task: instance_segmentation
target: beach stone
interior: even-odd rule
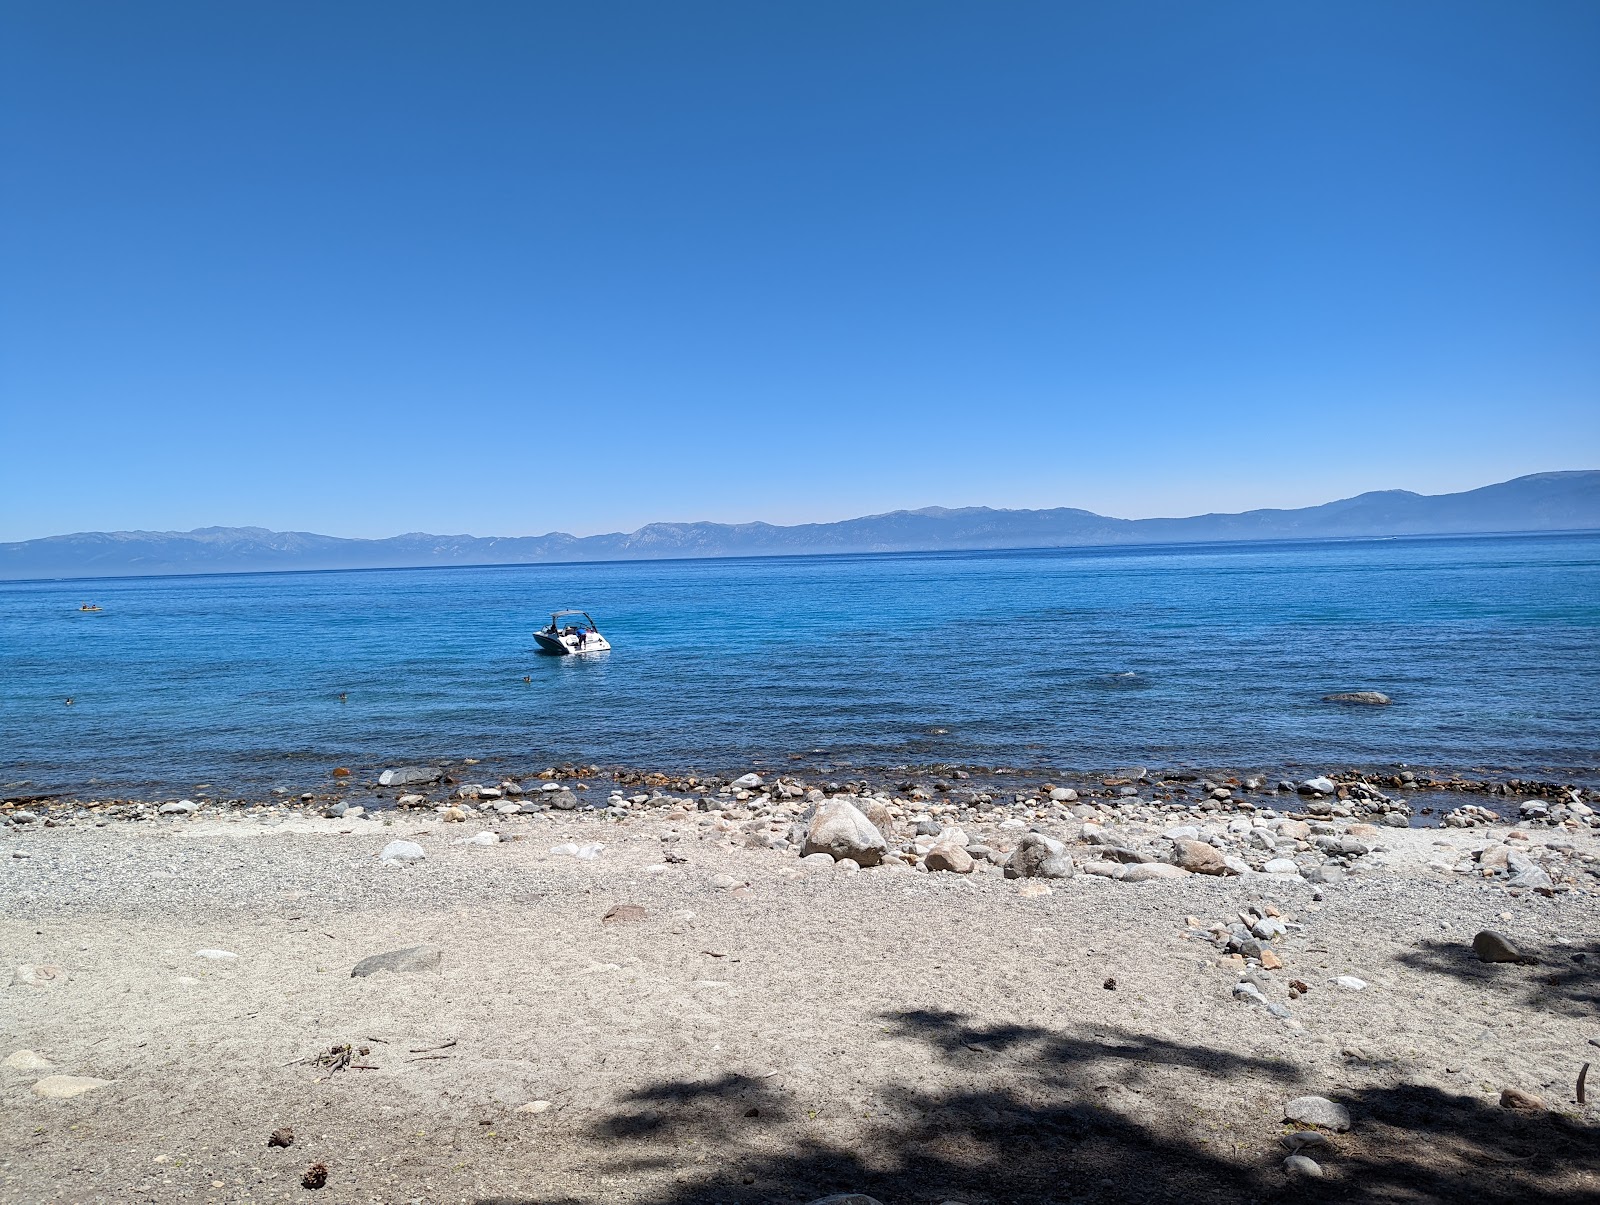
[[[486,831],[477,834],[473,837],[456,839],[452,844],[485,847],[497,846],[501,840],[498,834],[491,831]]]
[[[36,822],[39,818],[38,814],[25,810],[19,810],[6,814],[6,819],[10,822],[16,824],[28,824]]]
[[[831,855],[824,853],[818,853],[809,855],[801,856],[800,865],[818,868],[831,868],[835,862]]]
[[[1345,989],[1358,992],[1364,990],[1368,987],[1367,982],[1354,975],[1342,975],[1335,978],[1333,982],[1338,986]]]
[[[112,1081],[89,1077],[62,1075],[53,1075],[40,1080],[33,1085],[32,1090],[36,1095],[48,1099],[70,1099],[109,1085]]]
[[[1506,880],[1506,885],[1537,890],[1549,888],[1553,885],[1548,873],[1518,850],[1508,850],[1507,862],[1511,877]]]
[[[534,1100],[518,1107],[516,1112],[520,1114],[538,1114],[548,1111],[552,1106],[549,1100]]]
[[[1064,843],[1040,833],[1027,833],[1021,837],[1004,866],[1004,875],[1008,878],[1031,878],[1058,879],[1072,877],[1075,867]]]
[[[1285,1104],[1283,1112],[1284,1120],[1297,1124],[1344,1132],[1350,1128],[1350,1115],[1345,1107],[1322,1096],[1308,1095],[1292,1099]]]
[[[1265,1006],[1268,1004],[1268,1000],[1256,985],[1247,981],[1239,981],[1232,989],[1232,996]]]
[[[1317,1149],[1331,1147],[1330,1142],[1326,1135],[1316,1130],[1294,1131],[1282,1136],[1281,1143],[1291,1151],[1298,1151],[1304,1149]]]
[[[420,945],[367,956],[357,963],[351,972],[351,977],[364,978],[381,971],[388,971],[392,973],[419,973],[439,970],[442,964],[442,953],[436,946]]]
[[[838,861],[850,859],[860,866],[877,865],[888,852],[888,845],[883,835],[867,816],[846,799],[833,799],[819,805],[807,831],[802,849],[802,856],[824,852]]]
[[[1084,873],[1091,876],[1119,880],[1125,876],[1128,866],[1110,861],[1091,861],[1084,864],[1083,869]]]
[[[1319,1179],[1323,1177],[1323,1170],[1316,1161],[1305,1155],[1296,1153],[1286,1157],[1283,1164],[1285,1171],[1292,1176],[1314,1178]]]
[[[1480,961],[1488,963],[1525,963],[1533,961],[1525,955],[1508,939],[1499,933],[1491,930],[1483,930],[1475,935],[1472,942],[1472,949]]]
[[[929,871],[969,874],[974,870],[974,860],[964,847],[941,842],[928,852],[924,859],[924,863]]]
[[[1253,936],[1262,941],[1271,941],[1286,935],[1288,930],[1285,922],[1278,917],[1262,917],[1252,924],[1250,931]]]
[[[185,816],[190,815],[197,811],[199,805],[190,800],[183,800],[164,804],[158,809],[158,815],[172,815]]]
[[[1017,891],[1019,895],[1026,898],[1033,898],[1046,896],[1052,894],[1052,888],[1044,882],[1036,880],[1027,880],[1022,883]]]
[[[421,767],[414,766],[386,769],[379,775],[378,784],[385,787],[436,783],[442,776],[442,771],[435,767]]]
[[[550,806],[560,810],[575,810],[578,806],[576,794],[569,789],[562,788],[552,792],[548,792],[543,795],[544,801]]]
[[[869,820],[882,836],[888,845],[893,845],[896,841],[894,818],[886,803],[876,798],[866,798],[859,801],[858,810]]]
[[[644,921],[648,915],[647,910],[642,906],[631,904],[615,904],[601,918],[603,922],[620,923],[635,923]]]
[[[1342,692],[1331,693],[1323,696],[1323,701],[1357,705],[1384,706],[1391,704],[1391,698],[1379,691],[1367,690],[1362,691]]]
[[[411,863],[425,860],[426,854],[422,847],[414,842],[403,840],[393,840],[384,847],[379,856],[383,863],[398,864]]]
[[[1324,776],[1317,776],[1302,782],[1297,789],[1301,795],[1332,795],[1336,793],[1337,787],[1331,780]]]
[[[69,976],[62,967],[51,964],[20,964],[15,968],[13,978],[14,985],[44,988],[67,982]]]
[[[1532,1112],[1542,1112],[1548,1109],[1542,1097],[1511,1087],[1507,1087],[1502,1090],[1500,1097],[1500,1107],[1507,1109]]]
[[[749,790],[753,791],[764,785],[764,781],[760,775],[752,772],[735,779],[731,785],[737,789]]]
[[[419,808],[428,806],[429,800],[424,794],[403,794],[396,800],[396,806],[402,809]]]
[[[1298,865],[1290,858],[1276,858],[1267,861],[1262,865],[1263,872],[1268,874],[1291,875],[1297,876],[1301,873]]]
[[[838,872],[849,873],[859,872],[862,868],[860,863],[851,858],[842,858],[835,861],[833,865],[833,869]]]
[[[1077,792],[1069,788],[1055,787],[1049,793],[1050,800],[1054,802],[1076,802],[1078,798]]]
[[[712,878],[711,885],[718,890],[730,890],[744,885],[742,881],[727,873],[719,873]]]
[[[1173,879],[1187,877],[1189,872],[1181,867],[1166,863],[1151,862],[1128,865],[1120,881],[1137,883],[1159,879]]]
[[[1179,838],[1173,840],[1174,853],[1173,858],[1174,864],[1192,873],[1223,875],[1229,873],[1222,852],[1211,845],[1195,839]]]
[[[1278,835],[1287,839],[1299,841],[1309,840],[1311,833],[1310,827],[1307,822],[1290,818],[1286,818],[1279,821],[1276,827],[1276,831]]]
[[[11,1053],[4,1061],[4,1066],[12,1070],[29,1072],[44,1071],[52,1069],[53,1065],[49,1060],[31,1050],[24,1049]]]

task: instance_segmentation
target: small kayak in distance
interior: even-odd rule
[[[552,613],[550,626],[533,634],[541,651],[550,655],[563,656],[608,651],[611,647],[588,614],[579,610],[561,610]],[[582,622],[573,622],[575,618]]]

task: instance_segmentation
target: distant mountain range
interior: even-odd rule
[[[1461,493],[1426,496],[1403,490],[1377,491],[1309,508],[1132,520],[1110,518],[1079,509],[1000,510],[983,507],[899,511],[838,522],[781,526],[767,524],[653,523],[631,533],[577,537],[563,533],[515,537],[440,536],[416,533],[369,541],[253,528],[203,528],[188,532],[91,532],[0,544],[0,580],[39,578],[709,557],[1338,538],[1600,529],[1600,470],[1540,473]]]

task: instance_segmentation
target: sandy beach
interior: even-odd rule
[[[863,868],[762,843],[818,805],[768,789],[594,809],[498,815],[481,800],[332,820],[284,806],[153,818],[8,825],[0,844],[6,962],[2,1199],[20,1201],[804,1202],[847,1191],[899,1203],[1101,1200],[1592,1200],[1600,1185],[1595,1104],[1577,1104],[1577,1073],[1600,1043],[1595,830],[1581,825],[1377,830],[1343,819],[1328,827],[1371,837],[1322,881],[1257,871],[1119,880],[1086,870],[1114,851],[1178,849],[1155,815],[1105,802],[958,810],[954,803],[880,796],[892,842],[914,861]],[[1286,1168],[1287,1102],[1319,1096],[1348,1112],[1349,1130],[1322,1127],[1306,1149],[1321,1177]],[[1001,865],[1029,828],[1061,841],[1074,866],[1069,877],[1008,877]],[[1555,872],[1547,892],[1511,886],[1489,869],[1451,869],[1509,846]],[[939,816],[978,853],[968,874],[924,869]],[[1538,964],[1479,962],[1470,945],[1481,929],[1499,931]],[[416,947],[405,969],[351,975],[368,956]],[[39,1095],[60,1075],[106,1082],[65,1100]],[[416,843],[423,860],[387,863],[378,856],[396,839]],[[1240,947],[1240,922],[1265,923],[1269,941]],[[1305,814],[1293,796],[1268,809],[1271,823]],[[1504,1108],[1506,1088],[1539,1098],[1542,1108]]]

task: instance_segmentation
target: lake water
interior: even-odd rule
[[[0,583],[0,773],[8,790],[156,794],[212,782],[222,794],[327,783],[328,770],[470,756],[530,772],[563,760],[717,772],[788,764],[827,771],[940,763],[1051,769],[1409,765],[1594,781],[1600,748],[1600,535],[786,558]],[[564,605],[590,610],[615,650],[573,659],[536,656],[530,632]],[[1396,701],[1387,709],[1330,705],[1321,695],[1351,689],[1381,689]]]

